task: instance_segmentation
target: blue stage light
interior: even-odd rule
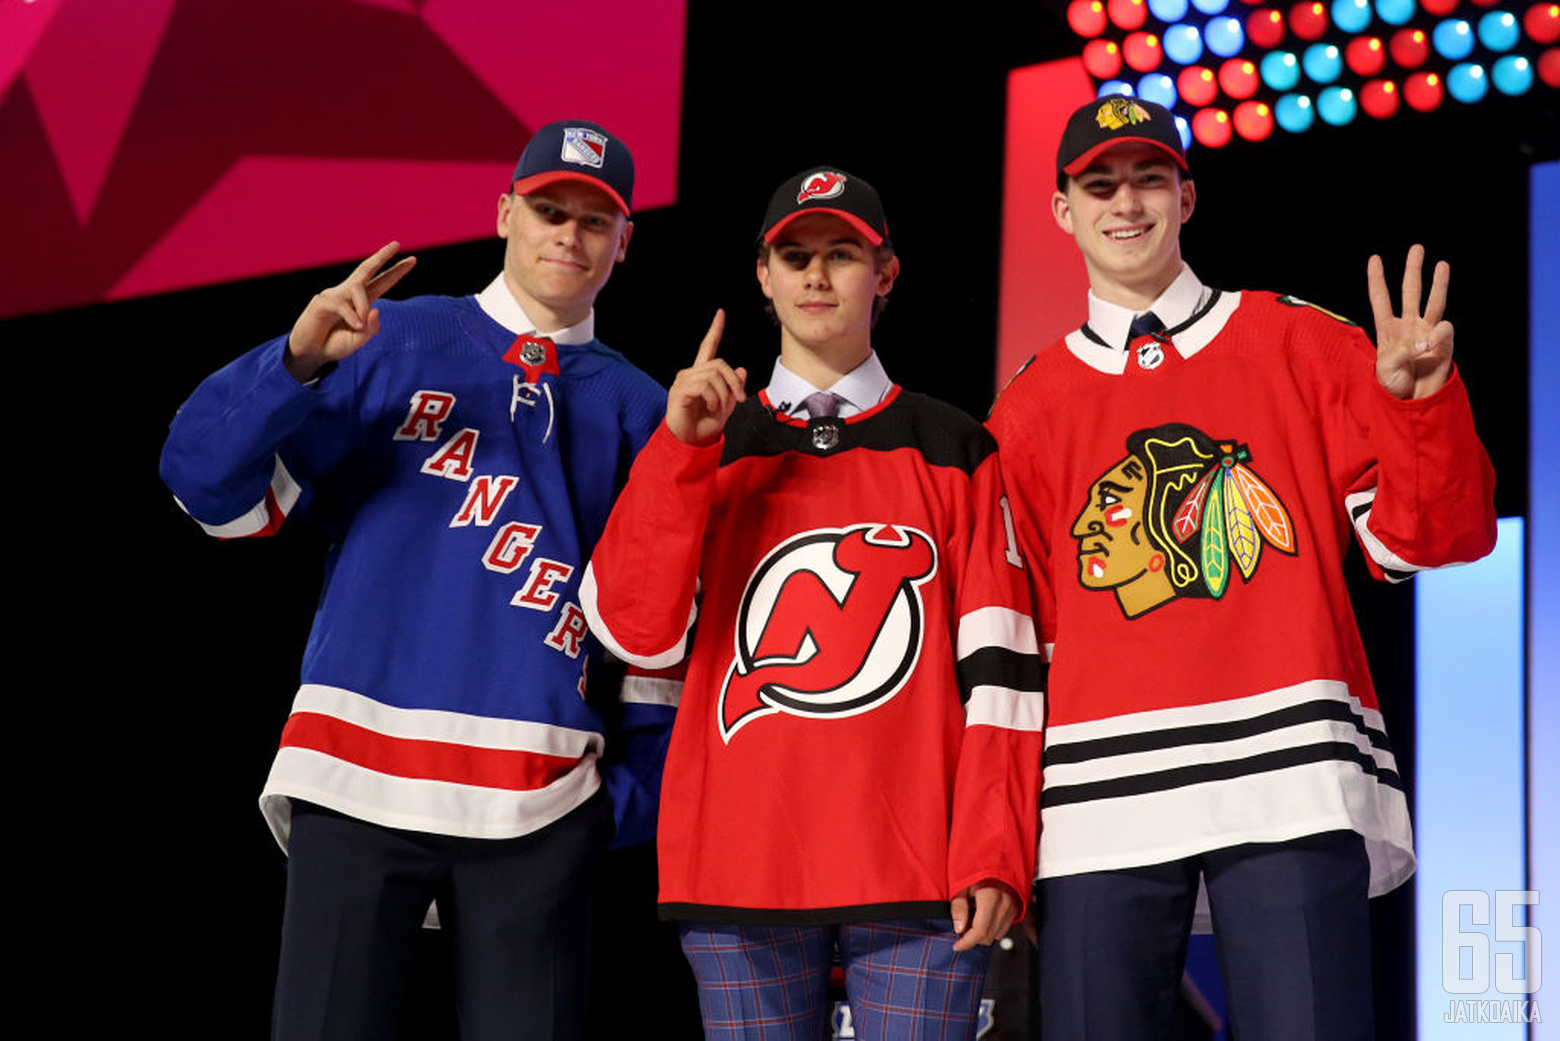
[[[1450,69],[1446,78],[1448,92],[1459,101],[1466,103],[1473,103],[1481,100],[1488,91],[1488,79],[1482,66],[1474,63],[1459,63]]]
[[[1534,77],[1534,71],[1531,64],[1526,58],[1519,55],[1505,55],[1493,64],[1491,75],[1496,87],[1501,93],[1514,96],[1525,93],[1531,88]]]
[[[1331,13],[1333,23],[1345,32],[1356,33],[1364,29],[1371,22],[1371,9],[1370,0],[1332,0]]]
[[[1352,122],[1357,112],[1357,102],[1353,91],[1346,87],[1333,86],[1323,89],[1318,97],[1316,106],[1318,114],[1327,123],[1340,126]]]
[[[1244,31],[1239,20],[1226,16],[1211,18],[1204,28],[1204,38],[1208,50],[1222,57],[1230,57],[1240,52],[1244,45]]]
[[[1189,148],[1192,143],[1192,133],[1189,121],[1179,115],[1175,115],[1174,120],[1180,138],[1182,143],[1183,150]]]
[[[1300,61],[1291,51],[1270,51],[1261,61],[1259,69],[1262,80],[1270,88],[1277,91],[1287,91],[1295,86],[1300,76]]]
[[[1477,34],[1479,41],[1488,49],[1499,52],[1507,51],[1517,43],[1521,34],[1521,28],[1516,17],[1508,11],[1490,11],[1481,18],[1478,25]]]
[[[1393,25],[1402,25],[1409,21],[1413,16],[1416,6],[1414,0],[1375,0],[1375,9],[1377,16],[1387,23]]]
[[[1134,89],[1131,84],[1121,80],[1111,79],[1101,83],[1097,92],[1097,97],[1104,97],[1112,95],[1134,96]]]
[[[1307,77],[1320,84],[1332,83],[1342,73],[1343,63],[1341,52],[1336,45],[1325,43],[1316,43],[1307,48],[1302,57],[1302,64]]]
[[[1229,0],[1191,0],[1192,5],[1199,11],[1208,15],[1216,15],[1222,13],[1229,5]]]
[[[1432,34],[1432,42],[1435,49],[1442,57],[1455,61],[1464,58],[1472,51],[1474,44],[1474,33],[1469,23],[1463,19],[1449,18],[1437,25]]]
[[[1176,24],[1166,29],[1161,38],[1163,51],[1170,60],[1181,65],[1188,65],[1196,62],[1203,52],[1203,40],[1197,28],[1189,24]]]
[[[1137,86],[1137,97],[1159,104],[1167,109],[1173,109],[1178,97],[1173,79],[1167,75],[1159,73],[1149,73],[1140,79]]]
[[[1286,94],[1279,97],[1275,105],[1275,116],[1280,127],[1291,133],[1301,133],[1311,126],[1315,117],[1315,108],[1308,96],[1295,94]]]
[[[1178,22],[1186,15],[1189,7],[1188,0],[1148,0],[1149,11],[1154,17],[1168,25]]]

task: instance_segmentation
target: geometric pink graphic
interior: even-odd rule
[[[408,249],[493,236],[496,199],[533,129],[554,119],[582,118],[603,124],[630,144],[636,160],[636,211],[675,202],[686,0],[602,0],[525,4],[504,0],[267,0],[262,4],[199,0],[4,0],[0,5],[0,151],[6,166],[0,213],[9,248],[0,252],[0,317],[353,259],[395,237]]]

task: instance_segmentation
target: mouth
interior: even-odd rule
[[[1106,562],[1101,556],[1081,556],[1081,563],[1085,572],[1091,577],[1096,579],[1103,578],[1106,572]]]
[[[564,258],[558,258],[544,257],[540,260],[545,264],[560,266],[570,268],[576,270],[585,270],[585,265],[577,261]]]
[[[1153,224],[1142,224],[1129,227],[1108,229],[1102,233],[1108,239],[1115,242],[1131,242],[1146,236],[1152,228]]]
[[[818,314],[825,313],[833,309],[837,306],[835,303],[824,301],[805,301],[797,305],[797,309],[808,314]]]

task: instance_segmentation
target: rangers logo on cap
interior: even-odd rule
[[[582,127],[566,127],[563,131],[563,140],[560,158],[564,161],[595,168],[603,167],[607,143],[606,136],[596,131]]]
[[[819,171],[806,179],[803,183],[796,200],[798,204],[814,199],[826,199],[836,197],[843,193],[847,177],[841,173],[830,171]]]

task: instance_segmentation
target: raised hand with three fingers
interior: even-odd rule
[[[666,424],[677,439],[689,445],[708,445],[718,438],[736,405],[747,399],[744,387],[747,373],[744,367],[733,368],[715,355],[724,329],[725,318],[723,309],[718,309],[690,367],[678,372],[668,393]]]
[[[1376,375],[1383,388],[1401,400],[1425,398],[1440,389],[1449,377],[1453,350],[1453,325],[1443,319],[1449,280],[1449,264],[1441,260],[1434,269],[1433,282],[1422,313],[1420,309],[1424,248],[1417,244],[1409,249],[1403,276],[1401,317],[1394,313],[1381,258],[1373,254],[1367,266],[1368,291],[1375,323],[1377,352]]]
[[[379,332],[379,312],[373,305],[415,266],[415,256],[404,257],[385,270],[379,269],[399,251],[399,243],[393,240],[366,259],[342,282],[315,295],[295,323],[289,337],[285,364],[288,372],[301,382],[312,380],[325,364],[347,358]]]

